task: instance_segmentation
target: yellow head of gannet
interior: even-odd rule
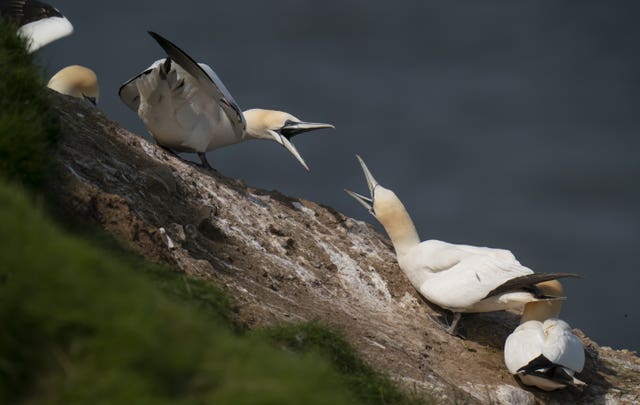
[[[404,205],[394,192],[380,185],[373,176],[361,157],[357,156],[359,162],[365,175],[371,198],[369,198],[349,190],[344,190],[350,195],[363,205],[383,226],[391,239],[398,254],[405,252],[418,245],[420,241],[416,228],[411,218]]]
[[[583,345],[579,338],[573,334],[569,324],[558,318],[563,302],[559,300],[549,301],[531,302],[526,304],[521,320],[521,324],[510,334],[505,343],[504,354],[504,361],[510,372],[515,375],[526,385],[535,386],[546,391],[551,391],[569,386],[582,387],[585,383],[574,377],[575,373],[583,370],[585,358]],[[556,280],[536,284],[541,294],[552,296],[562,296],[563,290],[561,283]]]
[[[245,137],[251,139],[263,139],[277,142],[284,147],[309,171],[309,168],[293,144],[290,142],[291,138],[302,133],[325,128],[336,128],[330,124],[305,122],[288,113],[280,111],[259,109],[251,109],[243,112],[246,122]]]
[[[99,86],[97,77],[94,71],[85,67],[77,65],[73,65],[65,68],[56,73],[50,80],[47,87],[60,93],[74,97],[86,99],[95,105],[97,105],[99,97]]]

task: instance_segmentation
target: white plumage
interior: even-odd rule
[[[552,318],[544,321],[532,320],[523,323],[510,334],[505,343],[504,355],[505,363],[511,373],[518,376],[525,385],[533,385],[548,391],[563,388],[569,385],[576,386],[584,385],[584,383],[574,377],[574,373],[582,371],[585,361],[584,348],[582,343],[578,337],[574,335],[569,325],[563,320]]]
[[[292,115],[281,111],[263,110],[255,109],[242,112],[233,98],[220,79],[208,65],[196,62],[188,55],[174,44],[157,34],[149,33],[167,53],[167,58],[156,61],[150,67],[121,86],[119,94],[124,103],[139,115],[144,124],[159,145],[178,152],[197,152],[204,166],[209,167],[205,152],[252,139],[264,139],[276,142],[283,146],[308,170],[308,167],[295,147],[290,141],[292,137],[301,133],[322,128],[333,128],[331,124],[310,123],[301,121]]]
[[[29,53],[34,52],[40,48],[54,41],[67,36],[73,33],[73,27],[69,20],[58,10],[52,6],[43,2],[35,0],[0,0],[0,14],[18,25],[18,33],[26,39]]]
[[[565,321],[558,319],[562,305],[562,301],[549,301],[547,302],[533,302],[526,305],[522,315],[521,324],[508,337],[505,344],[504,353],[505,363],[510,372],[518,377],[523,384],[535,386],[548,391],[571,386],[580,387],[586,384],[574,377],[575,372],[581,372],[585,363],[584,346]],[[542,283],[538,286],[542,293],[552,295],[563,295],[563,288],[561,283],[555,280]]]
[[[371,198],[346,190],[353,197],[369,210],[382,224],[390,237],[395,249],[399,265],[414,287],[429,301],[454,312],[454,319],[447,331],[454,333],[460,314],[466,312],[485,312],[521,308],[528,302],[562,298],[560,297],[543,297],[538,293],[535,285],[540,282],[573,275],[564,273],[546,274],[535,273],[521,264],[509,250],[453,244],[436,240],[428,240],[421,243],[413,222],[402,203],[394,192],[383,187],[376,181],[362,159],[358,157],[369,187]]]

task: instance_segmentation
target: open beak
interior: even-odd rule
[[[319,129],[324,129],[329,128],[334,129],[335,127],[330,124],[319,123],[297,122],[289,122],[283,126],[280,131],[285,138],[290,139],[294,136],[298,135],[302,133],[311,131]]]
[[[355,199],[368,210],[371,214],[375,216],[373,209],[373,202],[375,187],[379,185],[373,176],[360,156],[356,155],[364,173],[371,196],[370,198],[346,189],[345,190],[349,195]]]
[[[347,189],[344,189],[345,192],[352,197],[368,210],[371,214],[375,216],[375,215],[373,211],[373,200],[360,194],[359,194]]]
[[[275,141],[285,147],[301,164],[307,171],[311,171],[310,170],[306,163],[297,150],[293,144],[289,141],[285,135],[282,135],[274,131],[268,130],[269,134],[273,137]]]

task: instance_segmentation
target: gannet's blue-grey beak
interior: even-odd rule
[[[295,147],[289,140],[286,136],[275,131],[269,130],[268,129],[268,133],[272,136],[275,141],[285,147],[301,164],[307,171],[310,171],[308,166]]]
[[[283,127],[281,128],[280,133],[288,139],[290,139],[294,136],[298,135],[302,133],[311,131],[319,129],[333,129],[335,128],[332,124],[301,122],[287,121]]]
[[[356,155],[364,173],[371,196],[370,198],[346,189],[345,188],[345,192],[355,199],[367,209],[371,214],[375,216],[373,209],[374,192],[379,183],[375,179],[362,159],[359,155]]]

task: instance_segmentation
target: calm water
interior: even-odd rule
[[[75,34],[42,50],[39,58],[51,73],[68,64],[82,64],[97,70],[102,86],[101,109],[124,126],[140,134],[146,133],[136,116],[117,99],[118,85],[164,55],[145,31],[156,30],[216,70],[243,109],[262,107],[286,110],[305,120],[334,123],[339,129],[302,135],[294,140],[313,172],[307,174],[286,151],[274,143],[252,142],[208,154],[210,162],[225,174],[245,179],[248,184],[326,203],[352,216],[369,221],[373,219],[341,190],[346,187],[365,192],[366,186],[354,154],[361,154],[381,183],[396,191],[412,214],[422,237],[512,249],[523,264],[541,272],[567,271],[581,273],[585,278],[565,282],[568,297],[562,317],[604,345],[640,350],[640,271],[637,260],[640,238],[640,114],[639,2],[629,1],[606,2],[586,1],[405,1],[400,6],[388,1],[356,0],[237,0],[232,2],[111,0],[107,2],[54,1],[76,26]]]

